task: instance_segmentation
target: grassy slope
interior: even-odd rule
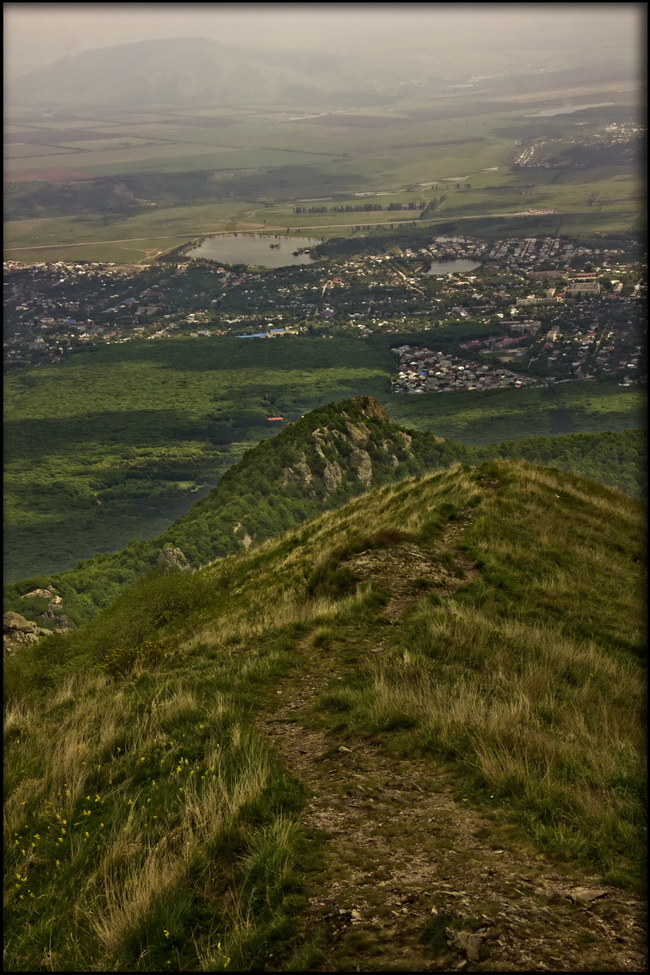
[[[306,728],[320,725],[334,747],[343,740],[358,750],[381,747],[386,775],[396,754],[424,764],[433,776],[448,767],[453,792],[491,810],[492,831],[507,823],[551,856],[591,872],[609,884],[636,884],[641,874],[643,767],[641,650],[640,505],[622,494],[569,475],[519,464],[495,463],[474,471],[462,468],[379,490],[248,554],[237,555],[196,574],[149,576],[82,632],[41,642],[6,663],[5,945],[11,970],[114,968],[122,970],[292,970],[292,944],[314,861],[307,854],[303,785],[279,763],[258,723],[277,708],[276,688],[312,655],[335,661],[337,651],[348,661],[340,680],[326,678],[315,707],[296,718]],[[557,949],[592,921],[573,912],[552,933]],[[321,836],[320,888],[336,865],[337,840]],[[609,968],[611,941],[596,932],[589,948]],[[380,643],[384,651],[375,657],[363,651]],[[347,966],[354,963],[354,943],[349,944]],[[302,953],[298,968],[313,967]]]

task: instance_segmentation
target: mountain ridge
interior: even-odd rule
[[[201,566],[277,535],[327,509],[340,506],[356,494],[408,476],[419,475],[460,462],[475,465],[494,457],[517,458],[546,463],[601,479],[598,461],[611,465],[609,483],[627,486],[635,443],[631,435],[571,435],[555,438],[532,438],[518,443],[504,443],[485,449],[474,448],[421,431],[403,428],[392,422],[382,406],[371,397],[358,397],[318,408],[245,453],[240,460],[223,474],[218,484],[153,541],[135,541],[116,553],[99,554],[62,573],[32,576],[5,585],[4,609],[31,618],[37,626],[56,627],[57,621],[76,625],[85,622],[140,576],[157,568],[165,550],[180,551],[180,564],[173,554],[168,565]],[[47,600],[24,598],[32,591],[54,586],[64,603],[50,608]],[[637,436],[636,451],[642,453],[643,443]]]
[[[585,478],[519,462],[498,461],[470,468],[466,465],[380,487],[287,532],[198,571],[151,574],[80,630],[47,638],[5,662],[6,725],[7,957],[12,970],[34,969],[46,956],[54,970],[86,966],[124,970],[402,970],[455,970],[467,962],[484,970],[643,970],[645,953],[641,868],[643,857],[643,651],[642,504]]]
[[[134,110],[163,105],[185,107],[207,104],[257,104],[263,91],[265,103],[285,99],[319,99],[324,95],[324,83],[342,92],[347,87],[340,84],[341,66],[349,72],[352,60],[334,54],[293,52],[282,58],[278,53],[255,52],[253,56],[243,48],[224,45],[209,37],[169,37],[89,49],[67,56],[13,80],[13,100],[18,106],[54,106],[99,107]]]
[[[194,568],[203,565],[265,540],[346,501],[355,494],[404,476],[417,474],[469,456],[467,449],[430,434],[414,431],[406,432],[391,422],[383,407],[371,397],[359,397],[315,409],[268,440],[260,442],[223,474],[217,486],[196,503],[153,542],[133,542],[120,553],[102,555],[80,562],[75,569],[46,578],[38,576],[6,586],[5,608],[24,614],[31,606],[23,597],[28,591],[46,585],[55,585],[66,604],[58,610],[78,623],[106,604],[139,575],[156,567],[162,548],[178,549]],[[45,608],[36,601],[34,611]]]

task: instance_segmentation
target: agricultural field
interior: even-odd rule
[[[603,84],[561,93],[553,91],[495,99],[480,94],[469,103],[466,95],[434,99],[415,94],[366,110],[345,110],[211,109],[75,118],[9,117],[5,134],[6,256],[22,260],[35,247],[34,259],[58,257],[58,247],[76,245],[72,252],[61,251],[61,259],[133,260],[128,240],[170,236],[170,248],[185,239],[225,230],[318,230],[320,236],[355,232],[355,228],[421,219],[433,226],[443,220],[481,221],[498,232],[497,218],[515,219],[522,234],[536,232],[528,225],[534,216],[553,215],[555,232],[639,229],[644,209],[645,179],[640,168],[623,159],[618,164],[556,169],[516,167],[517,160],[533,145],[551,145],[555,155],[599,136],[608,124],[633,128],[637,121],[637,91]],[[387,205],[412,200],[427,205],[425,212],[360,215],[295,213],[295,207],[324,199],[344,206],[366,200]],[[166,247],[135,247],[136,261],[151,260]],[[569,97],[577,109],[571,113],[543,116]]]

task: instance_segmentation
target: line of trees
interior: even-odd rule
[[[295,214],[310,213],[339,213],[389,211],[418,210],[424,210],[427,205],[423,202],[419,202],[411,201],[407,203],[390,203],[386,206],[376,203],[368,203],[352,205],[317,206],[309,207],[296,206],[292,209]]]

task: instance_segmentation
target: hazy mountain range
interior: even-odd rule
[[[229,47],[209,38],[182,37],[141,41],[91,50],[64,57],[43,68],[24,75],[12,85],[12,103],[50,108],[63,106],[129,108],[168,105],[177,107],[222,104],[256,104],[308,102],[336,93],[362,94],[367,92],[391,90],[407,74],[397,58],[397,64],[386,63],[379,69],[367,71],[367,60],[363,58],[364,70],[360,72],[358,60],[350,56],[312,51],[257,51],[252,54],[241,48]],[[418,78],[431,72],[431,67],[418,58],[415,65]]]
[[[9,82],[8,94],[11,107],[46,109],[142,109],[156,106],[178,108],[197,106],[303,105],[308,110],[333,97],[343,105],[372,103],[373,97],[402,95],[412,88],[434,95],[446,92],[449,81],[471,79],[472,65],[489,70],[480,87],[499,94],[520,90],[517,79],[525,78],[526,90],[616,79],[638,82],[636,66],[627,60],[608,55],[597,60],[590,56],[549,58],[529,50],[512,55],[511,51],[492,49],[473,59],[470,53],[465,61],[458,54],[445,49],[443,41],[433,32],[429,52],[417,49],[407,53],[401,45],[384,49],[371,43],[361,44],[355,52],[343,43],[341,51],[320,51],[310,46],[300,49],[255,49],[223,43],[208,37],[182,37],[154,39],[83,50],[16,77]]]

